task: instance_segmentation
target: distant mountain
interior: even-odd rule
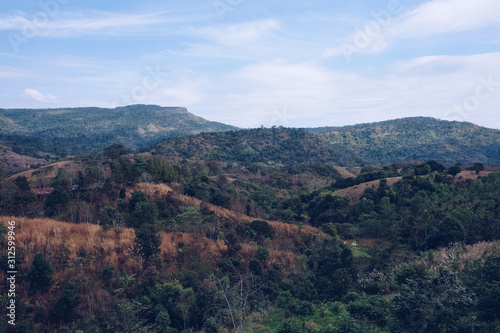
[[[300,130],[283,128],[239,130],[235,127],[221,123],[208,121],[192,114],[182,107],[163,107],[155,105],[132,105],[110,109],[92,107],[84,108],[37,109],[0,109],[0,144],[10,148],[18,154],[44,158],[81,154],[95,154],[111,144],[120,143],[129,148],[152,147],[153,151],[159,154],[179,156],[187,158],[245,162],[274,162],[282,164],[328,162],[341,166],[368,164],[384,165],[413,160],[426,161],[436,159],[445,164],[468,163],[500,164],[500,131],[482,127],[466,122],[446,121],[423,117],[407,118],[352,126],[312,128]]]
[[[18,153],[36,156],[44,156],[50,153],[58,155],[81,154],[89,154],[97,152],[114,143],[120,143],[130,148],[147,146],[167,138],[204,132],[235,130],[235,127],[216,122],[207,121],[188,112],[186,108],[180,107],[163,107],[155,105],[132,105],[110,109],[92,107],[84,108],[33,109],[0,109],[0,143],[11,148]]]
[[[316,134],[326,142],[330,143],[336,149],[350,153],[371,164],[388,164],[413,160],[427,161],[435,159],[449,165],[457,163],[468,163],[481,162],[487,164],[500,164],[500,131],[486,128],[467,122],[447,121],[424,117],[413,117],[360,125],[340,127],[327,127],[311,129],[306,129],[311,133]]]
[[[279,128],[259,128],[255,129],[233,131],[218,133],[204,133],[196,135],[173,138],[165,140],[153,146],[152,152],[160,155],[177,156],[190,159],[213,160],[247,163],[258,162],[271,162],[288,165],[300,163],[330,162],[340,166],[357,165],[363,162],[353,154],[326,143],[319,137],[301,129]]]

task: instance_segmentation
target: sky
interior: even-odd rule
[[[258,0],[147,0],[143,1],[61,0],[1,0],[0,5],[0,108],[55,108],[92,106],[113,107],[134,104],[155,104],[163,106],[183,106],[196,115],[244,128],[264,126],[308,127],[339,126],[413,116],[428,116],[440,119],[466,121],[496,129],[500,129],[500,0],[310,0],[306,1]]]

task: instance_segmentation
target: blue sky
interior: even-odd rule
[[[500,0],[399,0],[319,1],[202,0],[182,1],[148,0],[144,1],[46,0],[33,1],[3,0],[0,4],[0,108],[54,108],[88,106],[112,107],[130,104],[156,104],[164,106],[185,106],[193,113],[208,119],[243,127],[272,126],[310,127],[343,125],[413,116],[430,116],[441,119],[467,121],[493,128],[500,128]]]

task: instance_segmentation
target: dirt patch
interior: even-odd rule
[[[37,172],[41,172],[45,175],[44,176],[50,179],[54,178],[56,175],[57,169],[60,168],[66,167],[70,164],[75,163],[71,161],[61,161],[63,162],[58,162],[47,165],[37,169],[34,169],[18,173],[11,176],[10,179],[13,179],[18,177],[23,176],[29,179],[31,179],[33,175],[33,173]]]
[[[18,173],[29,169],[35,165],[43,165],[47,163],[46,160],[18,154],[14,152],[9,148],[4,146],[0,146],[0,160],[6,162],[9,173]]]
[[[349,197],[356,202],[360,200],[366,189],[372,187],[375,191],[380,185],[380,180],[373,181],[364,183],[344,189],[341,189],[334,192],[333,195],[340,196]],[[387,179],[387,184],[390,186],[402,179],[402,177],[392,177]]]
[[[469,179],[474,180],[480,178],[478,177],[483,177],[487,176],[493,172],[491,171],[482,171],[478,174],[474,171],[463,171],[456,175],[455,179],[458,180],[465,180]]]

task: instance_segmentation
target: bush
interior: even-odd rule
[[[203,326],[203,329],[204,333],[218,333],[219,329],[219,325],[217,323],[214,318],[210,317],[205,322]]]
[[[51,285],[52,281],[52,277],[53,269],[52,265],[48,259],[41,253],[37,253],[35,256],[28,275],[28,279],[30,283],[30,287],[35,291],[47,291]]]
[[[74,283],[68,283],[59,299],[56,302],[54,308],[54,318],[60,321],[67,322],[70,320],[76,308],[80,302],[80,295],[76,292],[76,288]]]
[[[276,333],[303,333],[303,329],[299,324],[286,320],[288,321],[284,321],[276,331]]]
[[[251,222],[249,226],[259,237],[260,238],[264,239],[268,238],[272,238],[274,235],[274,230],[270,224],[265,221],[256,220],[256,221]]]

